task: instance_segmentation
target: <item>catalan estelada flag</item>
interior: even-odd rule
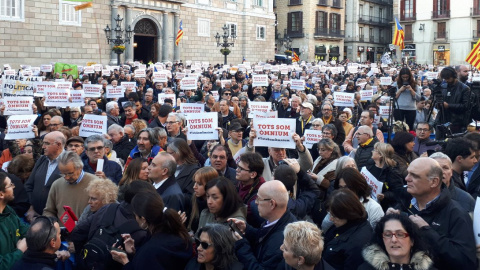
[[[298,55],[297,55],[295,51],[293,51],[293,56],[292,61],[295,62],[299,62],[299,60],[300,60]]]
[[[397,18],[395,18],[395,30],[394,32],[392,44],[400,47],[400,50],[402,50],[405,48],[404,41],[404,31]]]
[[[181,19],[179,26],[179,32],[178,30],[176,38],[175,43],[177,47],[179,43],[183,36],[183,34],[184,34],[182,25],[183,21]]]
[[[479,56],[480,50],[480,38],[475,45],[474,44],[473,48],[465,60],[465,61],[469,63],[473,66],[478,69],[480,69],[480,54]]]

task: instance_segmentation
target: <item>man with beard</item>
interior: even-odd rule
[[[141,130],[137,137],[137,146],[134,147],[130,153],[125,165],[125,169],[132,160],[138,157],[146,158],[150,162],[158,153],[164,151],[158,144],[158,138],[155,131],[151,128],[146,128]]]
[[[9,206],[7,204],[14,199],[14,190],[15,186],[5,173],[0,173],[0,262],[1,260],[0,269],[10,269],[16,261],[20,260],[27,247],[25,236],[28,230],[28,226],[20,220],[13,209]]]
[[[467,84],[468,76],[468,67],[464,65],[459,65],[455,67],[455,71],[456,70],[458,76],[458,80],[463,83],[469,85]]]

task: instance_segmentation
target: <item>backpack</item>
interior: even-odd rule
[[[86,243],[81,251],[80,256],[81,259],[79,263],[80,269],[96,270],[111,269],[121,269],[122,265],[112,259],[110,252],[112,245],[117,242],[124,243],[121,234],[126,233],[132,234],[140,229],[136,220],[128,220],[122,215],[123,221],[120,226],[115,226],[114,223],[116,215],[119,209],[120,204],[116,204],[108,206],[99,227],[95,232],[91,239]]]

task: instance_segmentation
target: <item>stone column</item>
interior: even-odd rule
[[[177,47],[175,44],[177,32],[179,31],[179,15],[178,13],[174,13],[174,25],[173,30],[174,28],[174,35],[173,33],[174,38],[173,42],[174,50],[174,57],[173,62],[179,62],[180,58],[179,53],[180,53],[180,49],[178,45]]]
[[[165,62],[169,60],[168,53],[168,46],[169,34],[168,34],[171,30],[168,23],[168,12],[164,12],[163,15],[163,22],[162,41],[162,62]]]
[[[118,6],[114,5],[112,5],[111,8],[111,25],[110,23],[111,34],[110,38],[113,39],[115,39],[115,32],[114,30],[116,26],[116,23],[115,18],[117,17],[118,11]],[[111,48],[116,44],[110,43],[110,60],[109,64],[112,65],[116,65],[117,63],[117,54],[112,51]]]
[[[126,48],[125,55],[125,62],[132,62],[134,61],[133,58],[134,57],[133,52],[133,47],[134,39],[133,34],[130,40],[130,41],[130,43],[125,43]],[[134,30],[134,25],[130,24],[132,23],[132,16],[131,7],[127,6],[125,8],[125,29],[127,29],[129,25],[130,26],[132,31]]]

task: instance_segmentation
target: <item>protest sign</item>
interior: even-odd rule
[[[85,105],[84,99],[85,101],[85,95],[83,90],[70,90],[71,104],[70,102],[69,107],[80,107]]]
[[[428,80],[430,80],[437,79],[438,77],[438,72],[426,72],[426,76]]]
[[[280,72],[283,76],[284,75],[288,74],[288,67],[287,66],[284,66],[280,67]]]
[[[69,106],[69,96],[70,90],[68,89],[48,88],[46,88],[44,94],[45,100],[44,104],[46,105],[44,106],[55,106],[64,108],[68,106]]]
[[[116,86],[108,85],[106,88],[106,97],[109,98],[120,98],[124,97],[124,88],[121,86]]]
[[[35,82],[43,81],[41,77],[24,77],[12,75],[5,75],[2,80],[2,87],[4,96],[34,96],[34,86]]]
[[[255,112],[259,112],[266,113],[271,111],[271,102],[255,102],[251,101],[253,102],[249,102],[250,113],[248,117],[251,118],[253,118],[253,113]]]
[[[138,68],[139,67],[138,69],[141,70],[146,70],[147,68],[146,64],[139,64]]]
[[[273,65],[271,68],[271,72],[279,72],[280,71],[280,67],[277,65]]]
[[[184,79],[182,78],[186,77],[186,73],[183,73],[177,72],[175,78],[178,79]]]
[[[221,87],[224,88],[227,83],[231,84],[231,80],[221,80]]]
[[[84,69],[84,74],[93,74],[95,73],[94,66],[85,66]],[[102,69],[98,70],[99,71]]]
[[[361,99],[363,101],[368,101],[372,99],[373,95],[373,89],[369,89],[371,90],[364,90],[360,91]]]
[[[296,90],[300,90],[304,91],[305,89],[305,81],[303,80],[291,80],[291,89]]]
[[[254,119],[253,121],[256,132],[256,137],[254,140],[254,146],[262,146],[280,148],[284,148],[295,149],[295,143],[292,136],[295,132],[296,128],[296,119],[272,118],[267,118],[265,119]]]
[[[139,69],[135,70],[134,74],[135,78],[142,78],[146,77],[146,73],[145,69],[141,70],[142,69]]]
[[[173,103],[173,107],[176,107],[176,98],[175,94],[169,94],[162,93],[158,94],[158,100],[159,104],[163,105],[166,98],[167,99],[171,99]]]
[[[47,88],[56,88],[56,86],[55,82],[35,82],[34,85],[34,96],[37,97],[43,97],[44,95],[44,90]]]
[[[216,102],[217,101],[219,100],[219,95],[218,91],[211,91],[212,94]]]
[[[125,82],[121,82],[121,86],[126,90],[128,88],[132,89],[132,92],[136,92],[136,82],[131,82],[123,81]]]
[[[303,143],[304,146],[309,149],[312,149],[313,145],[318,143],[322,138],[322,131],[320,130],[316,130],[306,129],[304,135],[305,140]]]
[[[240,156],[246,152],[246,148],[244,147],[242,147],[233,157],[234,160],[237,165],[240,160]]]
[[[7,97],[4,97],[4,102],[5,108],[4,115],[32,115],[33,113],[33,107],[32,109],[33,101],[33,97],[18,97],[11,96]]]
[[[380,110],[379,112],[381,116],[388,116],[390,111],[390,107],[388,106],[379,106],[379,110]]]
[[[81,123],[79,131],[79,136],[83,137],[87,137],[93,135],[102,135],[107,133],[107,116],[96,115],[92,114],[85,114]]]
[[[189,114],[187,117],[186,115],[188,131],[187,132],[187,136],[189,140],[218,140],[218,132],[216,129],[218,126],[218,113],[214,112],[210,112],[208,113]]]
[[[252,87],[261,86],[268,86],[268,76],[266,75],[253,75],[252,78]]]
[[[56,85],[57,90],[58,89],[65,90],[69,90],[73,87],[72,86],[71,82],[60,82],[56,83]]]
[[[167,74],[164,72],[154,72],[152,76],[152,79],[154,83],[157,82],[168,82]]]
[[[473,216],[473,224],[474,236],[476,243],[477,246],[480,245],[480,197],[477,197],[476,200]]]
[[[109,69],[105,69],[101,71],[103,77],[104,76],[110,76],[111,75],[111,71]]]
[[[40,71],[43,72],[52,72],[53,68],[53,65],[41,65],[40,67]]]
[[[184,90],[196,90],[197,88],[197,78],[195,77],[186,77],[182,79],[181,80],[181,89]]]
[[[7,132],[5,136],[5,140],[24,139],[35,138],[34,132],[32,131],[34,122],[38,117],[37,115],[13,115],[8,118],[7,123]]]
[[[335,99],[334,105],[337,107],[353,107],[354,105],[354,101],[353,103],[355,93],[336,92],[334,92],[334,101]]]
[[[363,167],[361,170],[361,174],[363,175],[366,180],[368,184],[372,189],[371,197],[378,202],[379,202],[377,195],[382,193],[383,183],[377,180],[366,168],[367,167]]]
[[[102,85],[94,84],[84,84],[83,87],[85,97],[95,98],[99,98],[101,95]]]
[[[252,117],[249,116],[249,118],[255,119],[258,118],[278,118],[278,111],[260,112],[262,111],[255,111],[252,113],[248,115],[252,115]]]
[[[192,113],[196,114],[199,113],[203,113],[205,105],[204,104],[190,103],[181,103],[180,106],[180,111],[187,116],[188,114],[192,114]]]
[[[381,77],[380,80],[380,85],[388,85],[388,86],[392,84],[392,78],[390,77]]]
[[[349,66],[348,68],[348,72],[354,74],[358,73],[358,67],[356,66]]]

